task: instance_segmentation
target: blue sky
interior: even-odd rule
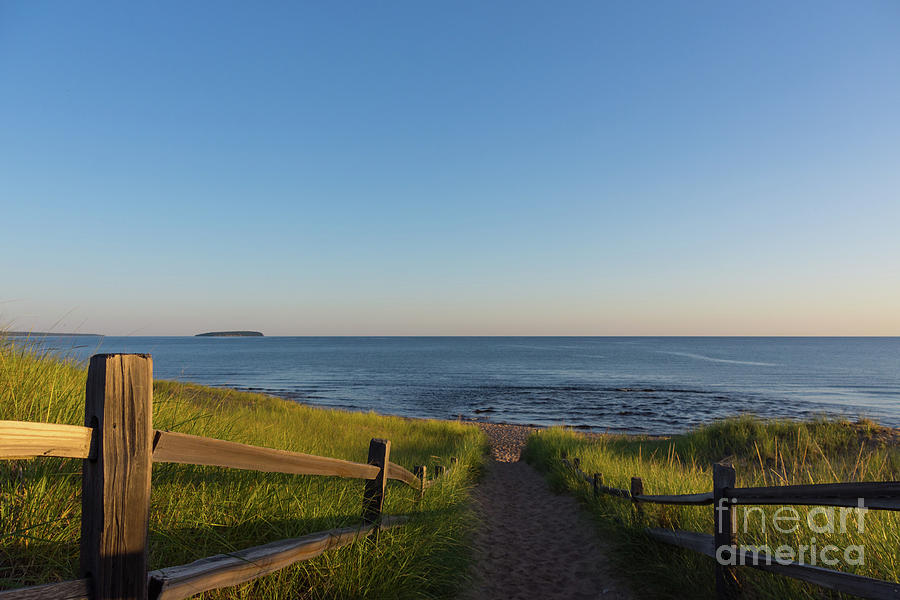
[[[255,328],[269,334],[900,335],[900,5],[894,2],[716,2],[683,3],[518,2],[424,3],[159,3],[137,6],[118,3],[4,2],[0,9],[0,319],[15,329],[94,331],[107,334],[184,335],[210,329]]]

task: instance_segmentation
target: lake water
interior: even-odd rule
[[[716,418],[750,412],[763,416],[804,418],[819,414],[868,417],[894,427],[900,426],[900,338],[799,338],[493,337],[484,338],[304,337],[222,338],[172,337],[65,337],[44,339],[43,343],[61,352],[84,359],[96,352],[136,352],[153,354],[155,377],[262,392],[316,405],[418,417],[479,419],[500,422],[547,425],[558,424],[618,432],[673,433]]]

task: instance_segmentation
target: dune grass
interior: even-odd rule
[[[314,408],[267,396],[158,380],[154,384],[154,428],[365,462],[370,438],[380,437],[392,440],[391,461],[404,466],[444,464],[456,456],[460,463],[419,502],[415,491],[400,482],[389,482],[384,513],[414,515],[410,525],[381,534],[377,547],[363,541],[245,585],[205,594],[204,598],[445,598],[454,596],[467,566],[468,489],[481,464],[486,440],[476,427],[450,422],[416,420]],[[188,563],[201,557],[360,522],[363,482],[330,477],[285,475],[173,464],[154,465],[152,481],[149,560],[151,569]],[[0,461],[0,590],[77,578],[80,525],[81,460],[43,459]],[[0,419],[83,424],[85,368],[74,361],[58,359],[29,347],[0,339]]]
[[[623,436],[588,436],[560,428],[547,429],[530,437],[523,457],[548,475],[554,487],[575,494],[595,517],[601,534],[613,543],[615,562],[630,578],[636,590],[650,597],[683,598],[689,589],[692,597],[713,597],[713,559],[654,541],[642,533],[644,527],[663,527],[713,533],[712,506],[684,507],[643,504],[643,516],[635,517],[630,501],[603,495],[595,499],[589,486],[562,467],[559,460],[562,452],[580,459],[582,471],[602,474],[605,485],[629,490],[631,477],[641,477],[646,494],[674,494],[706,492],[712,489],[712,463],[725,459],[735,466],[738,486],[749,486],[892,480],[900,479],[900,451],[896,433],[867,422],[856,423],[822,420],[811,422],[773,421],[746,416],[715,423],[669,439],[645,439]],[[811,507],[795,507],[801,517],[798,531],[784,535],[775,529],[772,518],[778,507],[743,507],[738,507],[738,543],[775,548],[785,543],[798,551],[800,545],[816,545],[820,550],[830,543],[843,551],[849,546],[860,545],[864,548],[864,565],[852,565],[843,560],[834,569],[900,582],[900,514],[889,511],[869,511],[864,518],[864,532],[858,531],[858,514],[848,514],[846,532],[816,533],[806,523]],[[739,571],[750,598],[832,598],[826,590],[772,574],[742,567]],[[813,514],[815,524],[822,529],[826,523],[825,515]],[[851,563],[857,560],[856,552],[850,552]]]

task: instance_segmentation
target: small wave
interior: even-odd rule
[[[772,367],[779,366],[778,364],[772,363],[752,361],[746,361],[727,359],[716,358],[703,355],[685,352],[667,351],[655,351],[658,353],[680,356],[713,362],[735,364],[739,364],[755,366],[767,366]]]
[[[616,413],[619,416],[656,416],[657,413],[653,411],[643,410],[622,410]]]
[[[703,390],[684,388],[656,388],[634,387],[621,387],[617,388],[607,387],[599,387],[597,388],[586,388],[580,391],[590,392],[595,391],[630,393],[649,393],[672,394],[680,394],[707,395],[717,393],[710,390]]]

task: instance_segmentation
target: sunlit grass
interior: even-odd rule
[[[868,422],[857,423],[823,420],[805,423],[741,417],[712,424],[670,439],[638,439],[621,436],[592,437],[559,428],[542,431],[530,437],[524,457],[547,474],[555,487],[577,495],[597,519],[601,534],[614,542],[614,559],[639,589],[654,597],[682,598],[689,589],[693,597],[713,597],[713,562],[707,557],[653,541],[641,532],[644,527],[663,527],[713,533],[712,506],[684,507],[643,504],[643,517],[636,518],[630,501],[603,495],[594,499],[590,486],[559,465],[561,452],[580,459],[582,471],[601,474],[606,485],[629,490],[631,477],[641,477],[645,494],[681,494],[705,492],[712,489],[711,463],[723,460],[734,463],[738,486],[751,486],[895,480],[900,476],[900,451],[893,433]],[[803,525],[794,534],[780,534],[773,526],[772,516],[779,506],[764,507],[765,532],[757,506],[748,516],[748,532],[744,531],[745,512],[752,507],[738,507],[738,542],[742,544],[797,547],[815,542],[819,549],[830,543],[843,550],[850,545],[864,546],[865,565],[838,565],[841,570],[892,581],[900,581],[900,515],[890,511],[870,511],[865,517],[863,534],[856,529],[856,516],[848,516],[845,533],[818,534],[805,525],[810,507],[796,507]],[[823,598],[823,589],[747,568],[740,570],[752,598]]]
[[[485,441],[478,428],[452,422],[430,421],[319,409],[261,395],[158,380],[154,385],[154,427],[215,438],[365,462],[371,437],[391,439],[391,461],[404,466],[445,464],[455,455],[460,464],[418,503],[416,492],[400,482],[389,482],[385,513],[416,515],[410,525],[382,535],[376,548],[364,542],[330,553],[243,586],[206,594],[207,598],[438,598],[454,596],[469,558],[466,539],[470,516],[466,505],[473,475],[480,467]],[[178,565],[214,554],[360,522],[363,481],[328,477],[284,475],[161,463],[154,466],[150,528],[150,569]],[[12,588],[77,577],[80,528],[81,461],[62,459],[0,461],[0,588]],[[74,361],[57,359],[27,347],[0,339],[0,419],[83,424],[86,369]]]

